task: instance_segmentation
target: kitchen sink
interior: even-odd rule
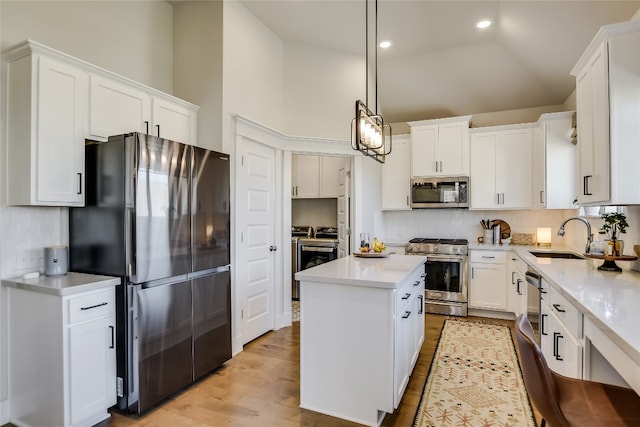
[[[573,259],[584,259],[584,257],[573,253],[567,252],[562,252],[540,251],[529,251],[533,256],[540,258],[550,258]]]

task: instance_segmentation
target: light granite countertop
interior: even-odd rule
[[[400,255],[392,254],[384,258],[364,258],[351,255],[298,272],[295,276],[295,280],[349,285],[354,286],[363,286],[379,288],[395,289],[401,282],[417,269],[423,267],[427,257],[412,255]]]
[[[120,285],[120,278],[108,276],[70,272],[64,275],[54,276],[49,276],[41,275],[37,278],[33,279],[26,279],[22,277],[11,278],[2,280],[2,285],[6,287],[10,287],[53,295],[64,296]]]

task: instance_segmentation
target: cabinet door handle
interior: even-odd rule
[[[108,303],[106,302],[104,302],[102,303],[90,306],[83,307],[79,308],[83,311],[92,309],[97,308],[102,306],[106,306]]]
[[[559,340],[563,338],[564,337],[560,334],[562,333],[554,332],[554,355],[556,359],[556,360],[563,361],[563,359],[560,354],[559,351]]]
[[[149,134],[149,121],[144,121],[146,129],[145,133],[148,134]]]
[[[592,178],[592,175],[587,175],[583,177],[583,195],[592,195],[589,190],[589,179]]]
[[[423,313],[424,305],[424,296],[420,295],[418,296],[419,302],[419,309],[418,314],[422,314]]]
[[[540,197],[540,203],[542,204],[544,203],[543,198],[543,196],[544,190],[541,190],[539,195]]]
[[[519,279],[517,281],[517,293],[518,295],[522,295],[521,289],[521,285],[520,287],[522,281],[523,280]]]
[[[544,321],[547,314],[541,314],[540,321],[540,331],[541,335],[546,336],[547,334],[547,332],[545,332],[545,325]]]
[[[512,284],[513,284],[517,283],[515,281],[514,274],[515,276],[515,271],[512,271],[512,281],[511,279]]]
[[[472,280],[474,277],[474,267],[472,267],[471,272],[472,273],[471,276]]]
[[[401,317],[404,319],[406,319],[410,317],[411,313],[411,311],[405,311],[404,315]]]
[[[111,345],[108,347],[111,349],[115,348],[115,330],[114,326],[111,326],[110,324],[109,328],[111,333]]]
[[[156,125],[157,131],[157,137],[160,138],[160,125],[158,125],[160,124]]]
[[[498,204],[499,206],[500,202],[500,193],[496,193],[496,204]]]
[[[553,308],[558,312],[563,313],[565,312],[565,310],[559,307],[562,307],[558,304],[552,304]]]
[[[504,204],[504,193],[500,193],[501,195],[501,200],[500,204]]]
[[[79,189],[77,193],[78,195],[82,194],[82,173],[77,173],[78,179]]]
[[[410,203],[409,202],[409,197],[407,194],[406,199],[406,204],[408,207]]]
[[[402,300],[406,300],[412,295],[409,293],[405,293],[405,294],[402,298]]]
[[[438,172],[439,171],[438,164],[440,162],[436,161],[434,162],[435,164],[435,172]]]
[[[442,161],[438,162],[440,163],[440,172],[443,172],[443,163]]]

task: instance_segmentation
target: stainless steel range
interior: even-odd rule
[[[443,314],[458,316],[467,316],[468,262],[468,240],[462,239],[414,238],[406,245],[406,255],[422,255],[428,257],[425,266],[425,312]]]

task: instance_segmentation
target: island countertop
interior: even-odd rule
[[[392,254],[387,257],[381,258],[364,258],[351,255],[298,272],[295,276],[296,280],[326,283],[393,289],[414,271],[426,262],[426,257],[413,255],[400,255]]]

